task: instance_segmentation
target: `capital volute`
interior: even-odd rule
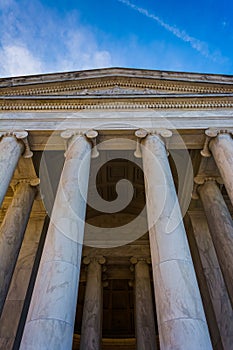
[[[138,262],[143,261],[147,263],[147,264],[151,264],[151,258],[149,257],[131,257],[130,260],[130,262],[132,265],[136,265]]]
[[[220,134],[228,134],[233,135],[233,128],[209,128],[205,130],[205,135],[211,138],[217,137]]]
[[[15,192],[18,186],[22,184],[27,184],[31,186],[31,187],[35,187],[35,188],[39,186],[40,182],[40,179],[38,178],[24,178],[20,179],[13,179],[11,182],[11,187],[13,191],[14,192]]]
[[[78,130],[65,129],[67,130],[63,130],[60,134],[61,138],[64,139],[65,147],[65,152],[64,154],[65,158],[69,149],[72,145],[75,140],[74,138],[76,135],[76,137],[80,136],[84,136],[82,131]]]
[[[211,157],[210,144],[211,139],[216,138],[218,135],[223,134],[233,135],[233,128],[209,128],[205,130],[205,135],[206,135],[204,143],[203,148],[200,153],[204,157]]]
[[[96,139],[98,135],[98,132],[94,130],[82,131],[84,130],[77,130],[67,129],[63,131],[62,131],[60,135],[64,140],[65,142],[65,157],[66,155],[68,150],[72,145],[75,141],[77,136],[84,137],[92,146],[91,157],[94,158],[98,157],[99,155],[99,151],[98,153]]]
[[[1,131],[0,134],[0,139],[4,137],[9,137],[9,136],[13,137],[23,144],[24,146],[23,158],[30,158],[33,156],[33,152],[31,151],[30,146],[28,140],[28,132],[24,130],[17,130],[15,131]]]
[[[151,130],[150,133],[152,135],[159,135],[161,137],[167,139],[165,138],[170,138],[172,135],[173,134],[171,130],[164,128],[159,128],[157,129]]]
[[[135,131],[135,135],[137,139],[136,148],[135,153],[134,151],[134,156],[137,158],[142,158],[141,147],[141,143],[142,139],[147,138],[145,137],[149,134],[148,133],[145,129],[139,129]]]
[[[91,141],[92,147],[92,154],[91,156],[92,158],[96,158],[100,155],[99,154],[97,147],[97,140],[98,132],[95,130],[87,130],[89,131],[85,132],[85,135],[88,140]]]
[[[223,181],[221,177],[219,176],[213,176],[197,175],[194,179],[194,186],[192,194],[192,199],[199,199],[199,196],[198,191],[199,187],[203,185],[207,182],[214,182],[219,185],[222,185],[223,183]]]
[[[167,139],[169,139],[172,135],[172,131],[168,129],[164,128],[159,128],[155,129],[149,129],[151,130],[140,129],[136,130],[135,135],[137,139],[136,151],[134,153],[135,157],[140,158],[142,157],[141,148],[141,141],[150,135],[154,135],[158,136],[159,140],[165,145],[166,149],[168,148],[168,143]],[[168,155],[168,150],[167,153]]]
[[[106,262],[106,258],[102,256],[96,257],[91,257],[87,256],[83,258],[83,263],[84,265],[88,265],[92,262],[96,262],[100,264],[100,265],[104,265]]]

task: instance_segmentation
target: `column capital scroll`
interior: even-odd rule
[[[15,192],[18,185],[24,183],[24,184],[28,184],[32,187],[36,187],[40,185],[40,179],[38,178],[27,178],[23,179],[14,179],[12,180],[10,185],[13,191],[14,192]]]
[[[192,195],[192,199],[196,199],[195,200],[199,199],[198,188],[204,184],[204,183],[212,181],[219,185],[223,185],[224,183],[221,177],[219,175],[218,177],[201,175],[197,175],[194,179],[194,185]]]
[[[85,256],[83,259],[83,263],[84,265],[88,265],[92,262],[96,262],[100,264],[100,265],[104,265],[106,262],[106,261],[105,257],[101,256],[97,257],[93,257]]]
[[[211,138],[213,138],[220,134],[227,134],[225,133],[232,135],[233,135],[233,128],[209,128],[205,130],[205,135]]]
[[[211,140],[212,139],[216,137],[220,134],[228,134],[232,136],[233,136],[233,128],[223,128],[225,129],[219,128],[209,128],[205,130],[205,135],[206,135],[204,143],[203,148],[200,153],[204,157],[211,157],[212,153],[211,155],[209,144]]]
[[[141,141],[150,135],[157,135],[159,138],[161,142],[163,142],[167,150],[168,148],[168,142],[163,139],[169,139],[172,135],[173,134],[171,130],[164,128],[159,128],[157,129],[147,129],[149,130],[143,129],[139,129],[135,131],[135,135],[137,138],[137,142],[136,149],[134,153],[135,157],[138,158],[142,158],[141,147]],[[168,150],[167,151],[167,155],[169,155]]]
[[[142,158],[141,147],[140,142],[141,144],[141,140],[145,138],[148,134],[147,130],[143,129],[139,129],[135,131],[135,135],[137,139],[136,150],[135,149],[134,156],[137,158]]]
[[[130,261],[132,265],[136,265],[138,262],[143,261],[147,263],[148,265],[151,264],[151,258],[149,257],[134,257],[134,256],[130,258]]]
[[[98,158],[99,154],[97,147],[97,140],[98,132],[95,130],[88,130],[85,134],[86,138],[91,141],[92,145],[92,153],[91,157],[94,158]]]
[[[99,153],[97,149],[96,140],[98,133],[96,130],[87,130],[89,131],[81,130],[77,130],[65,129],[67,130],[63,130],[60,135],[65,141],[65,157],[69,148],[73,143],[74,142],[73,137],[76,137],[81,136],[85,137],[87,141],[91,143],[92,147],[92,152],[91,157],[93,158],[97,158],[99,155]]]
[[[15,131],[0,131],[0,139],[2,139],[4,137],[11,136],[16,138],[17,140],[22,142],[24,146],[24,150],[23,155],[24,158],[30,158],[33,156],[33,152],[31,151],[30,146],[28,140],[28,132],[25,130],[17,130]]]

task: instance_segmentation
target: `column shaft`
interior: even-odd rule
[[[143,142],[142,152],[145,181],[148,221],[154,283],[160,343],[161,350],[172,350],[176,349],[183,350],[187,350],[187,343],[190,350],[206,350],[212,348],[199,290],[185,232],[171,172],[168,161],[165,147],[158,135],[149,135]]]
[[[83,314],[81,331],[80,350],[87,350],[85,349],[93,350],[97,350],[101,349],[102,331],[102,291],[101,270],[101,266],[98,261],[92,260],[88,266],[87,279],[85,294]]]
[[[24,149],[24,145],[13,136],[4,136],[0,142],[0,207],[2,203],[7,190],[11,180],[19,159]]]
[[[210,299],[212,303],[222,342],[224,350],[231,350],[233,342],[233,310],[232,308],[218,261],[207,223],[204,213],[194,212],[189,214],[191,219],[193,230],[193,232],[199,252],[207,284],[207,291],[209,290]],[[213,322],[213,318],[212,316],[211,322]]]
[[[155,325],[153,308],[153,304],[149,271],[149,265],[144,261],[138,261],[135,265],[135,320],[136,338],[137,350],[157,350],[156,340]]]
[[[187,235],[188,240],[194,266],[198,282],[204,308],[211,339],[213,348],[215,350],[224,350],[222,343],[220,334],[216,318],[215,312],[213,306],[211,297],[207,282],[206,277],[201,258],[194,235],[193,229],[189,215],[186,215],[184,219]]]
[[[225,281],[232,306],[233,306],[233,266],[232,262],[233,252],[233,222],[228,209],[223,198],[221,193],[215,181],[207,181],[197,189],[198,190],[206,215],[209,228],[218,259],[222,272]]]
[[[2,310],[9,287],[11,279],[17,259],[24,235],[29,218],[31,210],[35,195],[37,190],[28,183],[21,182],[17,186],[17,188],[12,201],[8,209],[1,226],[0,231],[0,301],[0,315]]]
[[[72,348],[73,332],[76,308],[83,240],[85,220],[86,204],[90,164],[91,146],[84,136],[79,135],[73,137],[70,142],[60,180],[48,230],[44,248],[27,318],[21,344],[20,349],[25,350],[36,350],[47,349],[51,350],[64,349],[68,350]]]
[[[222,133],[218,135],[218,136],[211,140],[209,146],[217,165],[224,182],[227,191],[230,199],[233,205],[233,140],[230,134],[226,133]]]

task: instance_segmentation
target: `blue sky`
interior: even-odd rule
[[[67,71],[107,67],[123,67],[166,70],[226,74],[233,74],[233,1],[229,0],[163,0],[158,1],[154,0],[58,0],[0,0],[0,77]]]

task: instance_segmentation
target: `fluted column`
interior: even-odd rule
[[[68,131],[61,134],[68,140],[65,163],[62,172],[57,192],[41,260],[22,339],[20,349],[23,350],[36,350],[47,349],[51,350],[64,349],[68,350],[72,348],[73,332],[76,308],[83,240],[85,220],[87,194],[90,164],[91,149],[91,145],[83,134],[74,135]]]
[[[37,189],[38,181],[32,180],[32,182],[28,181],[21,181],[17,184],[13,199],[8,209],[0,228],[0,314],[1,314],[7,294],[14,269],[20,249],[26,228]]]
[[[28,133],[25,131],[17,132],[0,132],[0,139],[1,137],[0,146],[0,207],[2,203],[7,190],[18,162],[21,155],[24,151],[27,144],[27,150],[26,157],[32,156],[32,152],[30,152],[27,141],[27,137]]]
[[[87,270],[87,280],[86,284],[84,304],[82,322],[81,333],[80,346],[80,350],[97,350],[101,349],[102,331],[102,314],[103,312],[102,307],[103,303],[102,284],[102,271],[101,265],[105,263],[105,259],[103,257],[99,259],[94,258],[90,259],[86,257],[83,262],[88,265]]]
[[[233,130],[227,130],[209,129],[205,132],[207,136],[207,141],[209,145],[209,148],[214,158],[219,170],[223,180],[230,199],[233,205],[233,140],[232,138]],[[209,156],[208,152],[202,151],[202,156]]]
[[[137,350],[155,350],[157,349],[155,328],[155,324],[153,308],[153,304],[150,279],[149,268],[147,261],[142,259],[138,260],[136,257],[131,258],[131,263],[134,264],[135,274],[135,282],[134,286],[135,294],[135,320],[136,342]]]
[[[155,294],[159,333],[160,345],[161,350],[187,350],[187,345],[190,350],[208,350],[212,348],[201,299],[184,227],[171,172],[164,143],[158,134],[149,134],[142,142],[142,153],[145,183],[147,210],[150,242]]]
[[[198,192],[200,196],[204,209],[206,215],[209,228],[218,259],[222,272],[227,288],[229,296],[232,306],[233,306],[233,237],[233,222],[230,214],[219,188],[216,182],[213,178],[207,178],[203,185],[198,186]]]

